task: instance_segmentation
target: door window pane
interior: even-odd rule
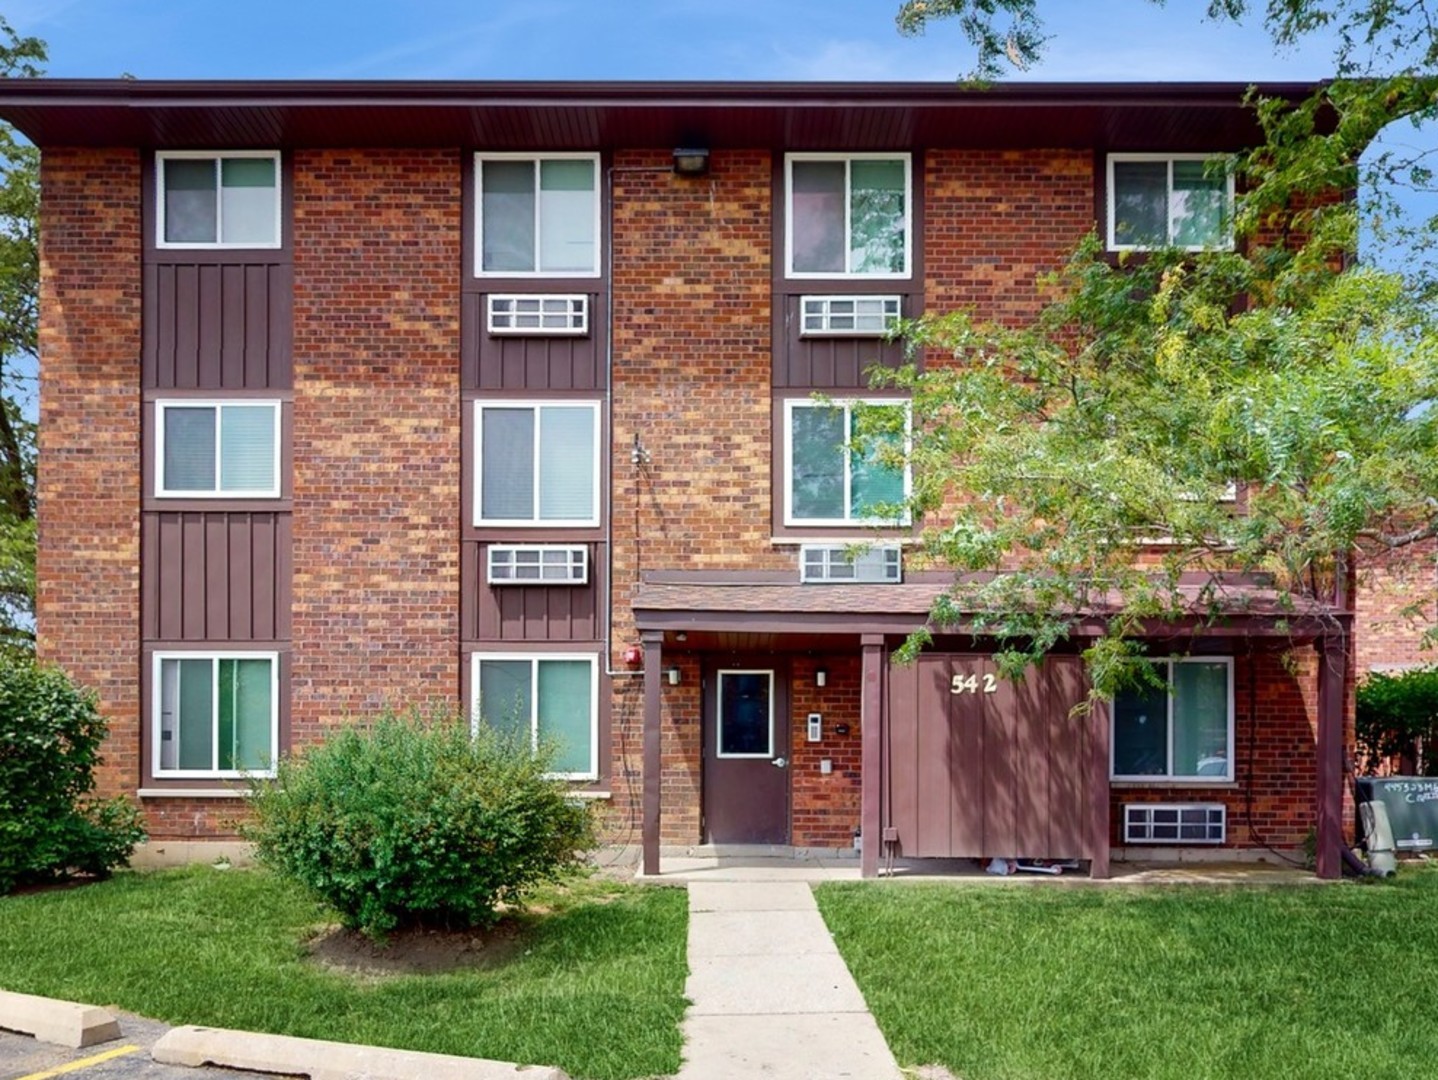
[[[792,242],[792,270],[803,273],[843,273],[845,269],[845,161],[792,161],[792,185],[790,205]]]
[[[211,244],[217,239],[216,164],[215,159],[168,159],[162,161],[164,196],[164,239],[166,243],[185,244]]]
[[[1120,776],[1161,776],[1167,773],[1167,731],[1168,693],[1162,687],[1143,686],[1120,691],[1113,702],[1113,744],[1114,774]]]
[[[1114,191],[1114,240],[1122,246],[1157,247],[1167,244],[1168,224],[1168,162],[1119,161],[1113,163]]]
[[[1210,776],[1224,778],[1229,776],[1228,747],[1228,664],[1190,662],[1174,664],[1173,753],[1173,772],[1175,776]]]
[[[529,272],[535,270],[535,171],[533,161],[484,161],[481,166],[482,269],[488,272]]]
[[[540,739],[551,741],[558,747],[552,768],[558,773],[585,775],[595,772],[591,757],[592,705],[591,684],[592,665],[586,660],[538,660],[538,693],[537,731]]]
[[[221,406],[220,491],[237,493],[271,491],[275,488],[276,411],[271,405],[241,406]]]
[[[585,521],[594,517],[594,444],[596,411],[588,406],[573,407],[551,406],[540,409],[540,494],[539,519],[547,521]]]
[[[793,518],[805,520],[842,520],[845,516],[844,502],[846,422],[843,408],[804,406],[794,408],[791,413],[791,493]]]
[[[530,520],[534,514],[534,410],[530,408],[491,408],[480,410],[482,433],[481,519],[486,520]]]
[[[163,490],[174,492],[206,492],[216,490],[216,411],[214,407],[166,407],[163,411]]]
[[[532,667],[530,660],[481,660],[479,668],[478,710],[480,718],[486,725],[528,742],[531,738],[532,691],[531,682]]]
[[[722,672],[719,676],[718,687],[719,699],[718,750],[722,756],[772,756],[772,733],[771,680],[769,672]]]
[[[223,224],[221,242],[233,245],[271,246],[276,243],[278,185],[276,175],[276,161],[272,158],[225,158],[221,160],[220,218]]]

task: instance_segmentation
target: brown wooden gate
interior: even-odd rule
[[[898,830],[899,854],[914,857],[1086,858],[1089,756],[1095,715],[1071,716],[1069,710],[1085,696],[1086,685],[1079,657],[1051,656],[1017,683],[999,677],[991,658],[982,654],[927,654],[913,664],[890,666],[885,819]]]

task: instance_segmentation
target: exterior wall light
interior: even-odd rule
[[[817,668],[815,675],[815,685],[818,687],[825,687],[827,683],[827,671],[823,668]]]
[[[677,666],[666,669],[666,673],[668,684],[672,686],[676,686],[680,684],[681,680],[681,670]]]
[[[709,150],[701,148],[676,148],[673,153],[674,167],[674,173],[683,176],[701,176],[708,172],[709,160]]]

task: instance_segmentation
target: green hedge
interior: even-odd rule
[[[403,926],[484,927],[496,922],[499,903],[516,901],[533,884],[556,877],[575,865],[594,840],[589,806],[571,798],[567,785],[546,776],[549,756],[485,727],[472,737],[467,723],[454,716],[426,718],[413,714],[380,716],[373,724],[342,728],[299,756],[280,763],[275,780],[253,783],[254,820],[246,831],[263,863],[310,889],[338,912],[344,924],[378,937]]]
[[[76,873],[102,875],[127,863],[134,846],[145,837],[136,808],[122,797],[103,802],[90,797],[106,729],[93,695],[80,689],[59,669],[39,664],[29,655],[0,649],[0,895],[24,885],[50,881]]]
[[[1367,758],[1370,766],[1378,761],[1395,758],[1411,761],[1422,775],[1438,775],[1438,667],[1429,666],[1392,674],[1370,673],[1357,688],[1356,732],[1360,753]]]

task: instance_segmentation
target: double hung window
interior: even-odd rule
[[[476,155],[477,225],[477,276],[566,276],[593,277],[599,275],[599,155],[495,155]]]
[[[1113,703],[1112,773],[1115,779],[1157,778],[1227,782],[1233,780],[1233,715],[1232,660],[1220,657],[1154,661],[1154,669],[1166,686],[1141,686],[1119,692]]]
[[[911,274],[911,205],[910,156],[905,154],[859,154],[842,156],[795,154],[786,158],[787,248],[787,272],[793,277],[903,278]]]
[[[196,248],[278,248],[281,242],[280,159],[278,153],[206,152],[168,152],[157,157],[158,223],[158,246],[163,247]]]
[[[169,400],[156,402],[156,495],[164,497],[228,498],[277,498],[280,494],[279,466],[280,403],[276,401],[230,401]]]
[[[507,654],[475,654],[473,661],[473,722],[476,728],[481,724],[513,734],[535,746],[545,743],[554,749],[553,774],[566,779],[591,780],[598,777],[597,702],[597,657],[580,654],[550,654],[530,656]]]
[[[785,521],[791,525],[904,524],[907,518],[902,505],[910,492],[907,465],[901,462],[906,443],[909,412],[905,402],[882,403],[787,401],[785,405],[786,450]],[[866,420],[860,421],[859,408],[866,410]]]
[[[278,748],[277,654],[257,652],[191,653],[156,653],[153,668],[154,738],[153,770],[156,778],[232,778],[249,774],[272,775]]]
[[[1188,250],[1231,248],[1234,190],[1232,171],[1219,169],[1208,155],[1183,155],[1114,154],[1108,158],[1108,246],[1110,250],[1145,250],[1172,246]]]
[[[547,403],[493,402],[476,403],[476,459],[475,526],[533,526],[584,527],[599,525],[599,411],[597,402],[558,401]]]

